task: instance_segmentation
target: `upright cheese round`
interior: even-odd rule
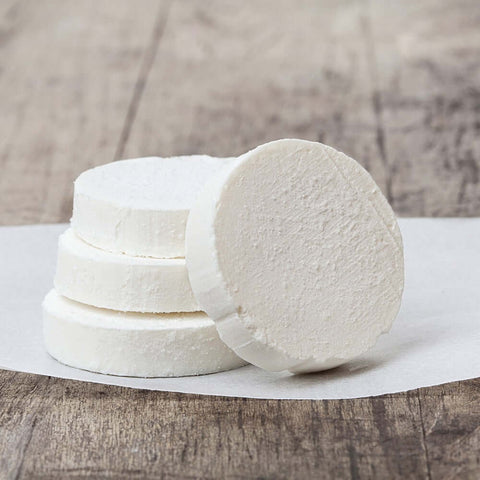
[[[59,237],[57,269],[54,282],[56,290],[62,295],[76,301],[98,307],[124,311],[157,313],[174,312],[190,312],[199,310],[189,282],[184,258],[163,259],[129,256],[105,251],[89,245],[76,236],[71,228]]]
[[[106,374],[141,377],[168,377],[206,374],[236,368],[245,364],[219,338],[212,320],[202,313],[156,314],[122,313],[88,306],[69,300],[52,290],[46,297],[43,304],[44,320],[44,337],[47,350],[55,359],[69,366]]]
[[[73,214],[71,222],[74,229],[81,238],[92,245],[109,251],[138,256],[165,258],[183,257],[185,226],[190,207],[206,181],[228,163],[228,159],[211,158],[205,155],[166,158],[150,157],[114,162],[85,171],[75,180]]]
[[[361,354],[373,346],[380,334],[388,331],[399,309],[403,288],[403,251],[401,237],[394,213],[370,176],[356,161],[327,146],[312,142],[288,139],[265,144],[242,156],[205,187],[190,213],[186,234],[186,258],[191,286],[200,305],[215,322],[222,340],[244,359],[267,370],[279,371],[308,372],[335,367]]]

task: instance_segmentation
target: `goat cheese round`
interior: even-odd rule
[[[228,163],[228,159],[213,158],[205,155],[193,155],[168,158],[150,157],[114,162],[85,171],[75,180],[73,213],[71,224],[77,234],[85,241],[95,246],[109,251],[137,256],[164,258],[184,257],[184,238],[186,222],[190,207],[206,181]]]
[[[73,367],[106,374],[140,377],[167,377],[205,374],[237,368],[245,364],[219,338],[213,322],[203,313],[150,314],[124,313],[93,307],[72,301],[52,290],[46,297],[43,304],[43,324],[45,345],[50,355],[62,363]]]
[[[287,139],[265,144],[245,154],[206,185],[190,212],[186,233],[186,259],[191,286],[200,306],[215,322],[222,340],[242,358],[264,369],[276,371],[308,372],[331,368],[347,362],[372,347],[381,333],[388,332],[399,309],[403,288],[404,276],[402,240],[394,213],[370,175],[353,159],[325,145],[301,140]]]
[[[57,267],[54,282],[56,290],[62,295],[76,301],[99,307],[122,311],[157,313],[174,312],[190,312],[200,310],[191,290],[184,258],[166,259],[136,257],[113,253],[96,248],[82,241],[70,228],[59,239]]]

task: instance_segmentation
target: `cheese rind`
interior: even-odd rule
[[[275,371],[309,372],[335,367],[363,353],[373,346],[380,334],[388,331],[399,309],[403,288],[403,250],[400,232],[393,212],[370,175],[356,162],[342,153],[319,143],[288,139],[265,144],[242,156],[205,186],[190,213],[186,233],[186,260],[191,285],[200,307],[215,321],[222,340],[244,359],[262,368]]]
[[[46,297],[43,303],[43,324],[45,345],[50,355],[62,363],[78,368],[100,373],[124,376],[147,377],[168,377],[207,374],[237,368],[245,364],[219,338],[213,322],[203,313],[154,314],[124,313],[93,307],[72,301],[52,290]]]
[[[76,301],[98,307],[122,311],[157,313],[176,312],[191,312],[200,310],[190,286],[184,258],[162,259],[129,256],[108,252],[94,247],[79,239],[71,228],[59,237],[57,268],[54,283],[56,290],[62,295]]]
[[[148,157],[114,162],[85,171],[75,180],[73,213],[71,224],[78,236],[90,244],[108,251],[136,256],[163,258],[184,257],[184,239],[186,222],[190,208],[199,192],[207,180],[229,163],[230,159],[213,158],[205,155],[195,155],[168,158]]]

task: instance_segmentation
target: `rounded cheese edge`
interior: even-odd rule
[[[74,197],[71,224],[78,236],[91,245],[111,252],[143,257],[166,258],[185,257],[185,229],[191,201],[196,197],[192,194],[203,185],[204,181],[226,166],[234,158],[221,158],[204,155],[166,157],[148,157],[118,161],[103,165],[85,171],[74,181]],[[173,188],[174,193],[190,199],[187,203],[183,202],[170,204],[160,207],[137,201],[132,206],[128,200],[128,192],[116,191],[114,195],[99,196],[96,192],[98,181],[92,193],[88,179],[111,169],[116,165],[121,166],[130,165],[132,180],[135,180],[135,171],[142,168],[142,161],[151,169],[151,163],[156,160],[163,163],[171,161],[177,171],[176,180],[173,185],[165,179],[158,182],[158,190],[168,192]],[[191,179],[202,178],[201,183],[193,186],[187,181]],[[202,174],[196,175],[196,165],[198,165]],[[157,171],[161,172],[163,168],[159,167]],[[143,179],[140,173],[138,178]]]
[[[70,228],[60,236],[56,272],[54,280],[55,287],[59,293],[73,300],[97,307],[123,311],[155,313],[180,312],[192,312],[200,310],[191,289],[184,259],[159,259],[135,257],[103,251],[86,243],[75,234]]]
[[[228,291],[220,269],[215,245],[214,222],[219,199],[228,179],[243,162],[247,161],[253,153],[270,146],[273,142],[269,142],[250,151],[241,156],[231,165],[207,183],[190,212],[187,222],[186,233],[186,258],[188,274],[193,292],[201,308],[214,320],[221,339],[238,355],[250,363],[270,371],[281,371],[288,370],[294,373],[305,373],[333,368],[345,363],[349,358],[336,357],[320,360],[313,358],[299,360],[276,348],[265,344],[263,340],[255,335],[255,331],[246,327],[242,319],[243,312],[235,303]],[[387,225],[386,218],[395,214],[369,174],[358,162],[353,161],[356,165],[360,178],[374,184],[376,188],[368,194],[380,195],[383,200],[377,214],[389,229],[397,245],[403,253],[401,236],[396,219],[392,225]],[[381,333],[389,331],[400,307],[400,302],[391,320]],[[365,195],[364,186],[361,182],[351,186]],[[298,142],[294,139],[285,139],[278,142]],[[336,151],[330,147],[322,145],[332,151]],[[345,158],[352,160],[344,154]]]
[[[244,361],[235,355],[219,338],[213,322],[203,313],[196,313],[172,315],[125,314],[84,305],[67,299],[52,290],[46,297],[43,304],[43,329],[45,346],[50,355],[65,365],[99,373],[123,376],[144,377],[170,377],[208,374],[233,369],[245,365]]]
[[[250,363],[272,371],[281,371],[293,367],[297,361],[256,339],[253,332],[247,329],[241,320],[239,312],[227,290],[218,265],[218,259],[215,253],[215,239],[213,229],[215,214],[217,207],[217,200],[220,196],[224,184],[230,175],[243,160],[245,156],[241,156],[230,166],[208,183],[198,198],[190,212],[187,223],[186,234],[186,260],[188,273],[193,292],[201,308],[214,320],[221,339],[239,356]]]
[[[188,215],[188,210],[167,211],[143,210],[135,209],[133,214],[129,208],[112,204],[103,200],[93,199],[86,195],[74,191],[73,214],[71,220],[71,225],[80,238],[94,246],[111,252],[144,257],[169,258],[184,257],[185,251],[185,227]]]

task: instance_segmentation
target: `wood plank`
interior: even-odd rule
[[[92,475],[98,478],[291,478],[477,478],[480,465],[480,380],[461,382],[399,394],[365,399],[337,401],[266,401],[150,392],[2,371],[0,377],[0,478],[79,478]]]
[[[220,2],[209,3],[181,2],[174,5],[169,24],[139,108],[138,117],[122,155],[131,157],[146,154],[171,154],[204,152],[219,155],[238,154],[268,140],[284,137],[300,137],[329,143],[358,159],[372,174],[400,215],[478,215],[480,211],[479,165],[480,161],[480,54],[480,39],[477,26],[480,15],[480,3],[473,1],[460,3],[450,0],[440,5],[433,1],[400,3],[375,1],[368,8],[368,2],[297,2],[295,10],[289,1],[275,3],[275,22],[271,21],[269,2],[263,3],[255,8],[250,3]]]
[[[23,470],[23,462],[27,451],[29,447],[38,417],[38,411],[44,401],[48,379],[35,376],[28,376],[0,370],[0,479],[18,478]]]
[[[223,156],[239,154],[267,141],[284,137],[298,137],[325,142],[347,152],[367,166],[381,187],[385,186],[385,173],[377,139],[375,112],[373,108],[368,46],[364,33],[361,3],[332,0],[320,2],[314,0],[265,2],[213,0],[207,3],[188,0],[174,4],[150,75],[129,138],[119,156],[132,157],[151,154],[162,155],[201,153]]]
[[[151,35],[163,12],[163,3],[156,0],[145,0],[140,8],[136,8],[127,0],[116,1],[114,9],[109,1],[48,0],[41,2],[33,1],[17,2],[7,9],[2,18],[0,40],[0,89],[1,93],[0,138],[0,220],[2,224],[18,224],[36,222],[54,222],[67,220],[71,213],[72,182],[81,171],[91,166],[112,160],[116,152],[136,82],[141,71],[142,59],[149,51],[149,43],[159,40]]]
[[[431,478],[477,480],[480,472],[480,378],[466,382],[457,382],[434,388],[420,390],[419,397],[425,434],[425,446],[430,464]]]
[[[451,0],[440,3],[433,0],[418,2],[387,2],[372,0],[367,25],[373,38],[382,123],[386,153],[391,168],[392,200],[395,210],[402,215],[435,216],[480,216],[480,30],[478,26],[480,19],[480,3],[474,0],[458,2]]]
[[[418,409],[417,394],[413,393],[367,399],[323,402],[258,400],[161,393],[62,380],[3,371],[0,376],[0,458],[6,458],[12,471],[20,478],[82,478],[90,475],[96,478],[353,478],[425,478],[426,468],[419,418],[415,413]]]

